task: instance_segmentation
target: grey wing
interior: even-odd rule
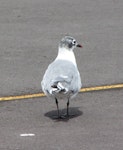
[[[55,87],[57,84],[58,82],[59,84],[59,88],[63,89],[64,88],[68,90],[68,91],[72,90],[70,91],[76,92],[76,91],[78,92],[81,87],[81,81],[79,73],[77,68],[71,63],[67,61],[63,61],[61,60],[54,62],[52,64],[51,63],[45,73],[44,78],[43,76],[42,87],[44,88],[44,92],[45,90],[50,91],[53,86]]]

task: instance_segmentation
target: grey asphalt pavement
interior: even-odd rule
[[[75,50],[78,65],[81,75],[83,83],[83,86],[99,85],[115,83],[121,83],[123,80],[123,66],[122,68],[123,60],[123,41],[123,0],[114,1],[116,0],[102,0],[104,1],[96,0],[75,0],[77,1],[52,0],[52,2],[49,0],[10,0],[1,0],[0,3],[0,72],[0,92],[1,96],[12,95],[17,94],[39,92],[40,90],[40,82],[47,66],[56,56],[57,54],[58,43],[64,35],[69,34],[77,39],[83,46],[83,50]]]
[[[46,97],[37,99],[21,100],[17,101],[5,102],[0,103],[0,150],[76,150],[74,149],[81,150],[122,150],[123,148],[123,95],[123,90],[113,90],[109,91],[105,91],[86,93],[80,94],[76,97],[76,101],[72,100],[70,105],[71,107],[70,112],[76,114],[75,117],[68,120],[63,120],[59,121],[53,120],[52,116],[56,114],[57,110],[56,111],[55,101],[49,100],[48,101]],[[61,109],[66,107],[66,102],[62,101],[60,104]],[[21,134],[34,134],[34,136],[26,136],[28,137],[21,136]]]
[[[99,85],[123,83],[123,0],[78,0],[74,1],[56,0],[0,0],[0,97],[4,96],[25,94],[41,92],[40,82],[49,63],[56,57],[57,53],[58,43],[64,35],[68,34],[76,38],[78,42],[83,45],[83,49],[76,49],[75,52],[79,70],[82,78],[83,87],[87,87]],[[119,90],[115,90],[84,93],[78,95],[76,101],[72,100],[71,105],[71,112],[76,113],[75,117],[65,121],[57,121],[52,119],[52,117],[56,112],[55,102],[46,99],[46,97],[34,99],[0,102],[0,150],[73,150],[77,149],[88,150],[122,150],[123,146],[123,104],[122,100],[123,94],[123,89]],[[19,136],[24,133],[32,133],[36,135],[28,137]],[[66,102],[62,101],[60,106],[64,109]]]

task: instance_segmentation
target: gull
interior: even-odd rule
[[[69,118],[70,114],[69,113],[69,103],[70,99],[74,98],[77,94],[82,86],[81,81],[80,73],[79,73],[75,57],[73,50],[77,47],[82,48],[82,45],[78,44],[75,38],[74,38],[70,36],[65,36],[65,37],[61,39],[60,44],[59,42],[58,54],[54,61],[50,64],[49,65],[43,77],[43,80],[41,81],[41,85],[43,92],[47,95],[45,96],[50,97],[55,100],[57,108],[57,112],[58,112],[57,118]],[[67,99],[67,110],[65,115],[60,115],[58,101],[61,99]]]

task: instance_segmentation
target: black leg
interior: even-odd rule
[[[67,115],[69,118],[69,99],[68,97],[67,108]]]
[[[60,116],[59,109],[58,102],[57,98],[55,98],[56,103],[57,107],[58,115],[58,119]]]

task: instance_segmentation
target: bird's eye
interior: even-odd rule
[[[74,46],[76,43],[76,41],[74,39],[73,42]]]

